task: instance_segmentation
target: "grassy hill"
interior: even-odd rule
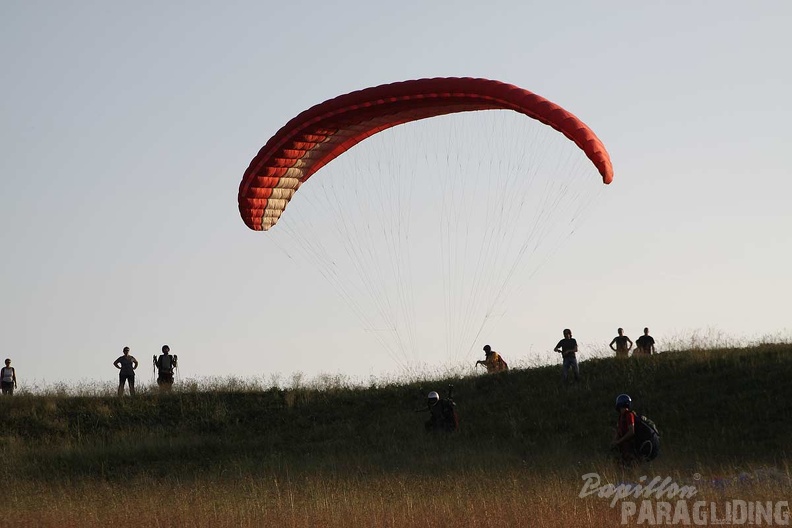
[[[405,481],[419,487],[432,480],[453,487],[467,481],[470,486],[455,493],[478,493],[495,481],[513,477],[514,486],[524,490],[528,476],[576,482],[585,471],[611,471],[607,451],[616,417],[612,403],[620,392],[632,395],[635,409],[653,418],[662,432],[662,450],[653,471],[682,474],[693,468],[713,473],[763,465],[779,467],[788,474],[792,433],[792,344],[768,344],[748,348],[664,353],[650,358],[598,359],[582,362],[580,384],[562,385],[559,366],[540,367],[501,374],[365,388],[341,386],[250,391],[179,391],[167,396],[148,394],[133,398],[26,395],[0,399],[0,485],[35,522],[46,525],[49,519],[33,498],[48,495],[89,493],[97,486],[113,488],[135,482],[148,489],[209,481],[221,489],[264,480],[277,488],[283,479],[323,482],[321,489],[347,483],[351,495]],[[426,435],[422,427],[427,414],[417,413],[428,391],[437,389],[443,396],[451,383],[461,419],[461,431],[453,435]],[[64,492],[64,481],[79,490]]]

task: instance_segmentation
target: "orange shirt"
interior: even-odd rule
[[[504,364],[497,352],[493,351],[489,354],[488,354],[484,362],[488,373],[494,372],[498,372],[504,370]]]
[[[635,423],[635,414],[631,411],[629,411],[620,415],[617,424],[617,433],[619,438],[625,435],[629,430],[631,425],[634,429]]]

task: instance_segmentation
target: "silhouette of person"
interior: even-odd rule
[[[130,347],[123,347],[123,355],[114,361],[113,365],[120,370],[119,376],[118,397],[123,396],[124,386],[128,381],[130,396],[135,396],[135,370],[138,366],[138,362],[135,357],[130,355]]]
[[[636,340],[636,349],[633,355],[651,355],[656,354],[655,344],[655,340],[649,335],[649,328],[644,328],[644,334]]]
[[[495,373],[508,370],[508,365],[499,354],[491,349],[490,345],[485,345],[483,349],[485,353],[485,360],[478,360],[474,366],[482,365],[486,367],[488,373]]]
[[[160,356],[156,359],[156,366],[158,371],[157,384],[162,392],[169,392],[171,389],[174,382],[174,370],[177,365],[177,360],[176,356],[170,354],[170,349],[168,345],[163,345],[161,350],[162,352]]]
[[[0,369],[0,385],[2,388],[2,394],[12,396],[15,388],[17,387],[17,383],[15,374],[15,370],[11,365],[11,359],[5,359],[5,366]]]
[[[572,333],[570,329],[564,329],[563,333],[564,339],[560,340],[554,349],[554,351],[562,354],[563,361],[562,374],[562,378],[565,383],[568,379],[568,372],[571,368],[575,377],[575,381],[579,381],[579,368],[576,356],[578,349],[576,340],[572,337]]]
[[[624,335],[624,330],[619,327],[617,331],[618,335],[610,342],[609,347],[616,353],[616,357],[624,358],[628,357],[630,349],[633,347],[633,343],[631,339]]]

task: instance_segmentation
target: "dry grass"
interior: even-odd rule
[[[89,386],[48,391],[0,400],[0,495],[4,506],[0,526],[85,527],[103,526],[277,527],[604,527],[621,525],[620,507],[611,508],[609,499],[595,496],[579,497],[585,473],[600,473],[603,484],[636,484],[642,477],[669,476],[680,485],[694,485],[700,491],[694,500],[720,501],[789,500],[792,495],[788,448],[791,429],[784,417],[792,411],[790,345],[760,345],[752,349],[700,349],[693,353],[663,354],[644,360],[595,359],[585,363],[585,384],[560,387],[557,368],[516,369],[507,376],[463,377],[404,385],[372,384],[364,389],[337,375],[318,379],[225,380],[225,385],[184,382],[175,394],[161,398],[153,394],[120,399]],[[630,471],[617,470],[606,455],[613,420],[612,397],[626,389],[660,425],[664,436],[661,456],[650,466]],[[423,416],[414,412],[428,386],[444,386],[449,381],[456,386],[464,428],[453,438],[423,435]]]
[[[537,474],[524,469],[506,472],[475,471],[442,475],[386,474],[361,473],[355,476],[335,474],[274,475],[226,474],[214,478],[185,480],[137,477],[129,482],[83,481],[46,485],[21,484],[3,492],[6,506],[4,517],[9,526],[32,527],[93,527],[123,524],[158,527],[320,527],[325,528],[348,527],[561,527],[580,526],[603,527],[620,525],[620,504],[611,509],[609,499],[593,496],[579,498],[582,482],[581,475],[570,473]],[[759,470],[718,477],[714,471],[696,481],[673,477],[680,484],[696,484],[699,490],[695,499],[720,502],[727,500],[788,500],[790,489],[790,473],[780,470]],[[639,471],[623,474],[611,470],[610,479],[604,471],[602,483],[638,482]]]
[[[126,523],[142,526],[247,527],[272,526],[297,527],[359,527],[532,526],[579,526],[582,518],[601,519],[610,513],[605,503],[575,499],[576,490],[559,482],[536,482],[526,475],[497,478],[491,475],[440,478],[413,476],[380,475],[352,478],[327,476],[288,478],[265,477],[183,482],[136,480],[126,484],[95,483],[74,485],[67,482],[54,489],[17,488],[8,498],[12,502],[10,526],[105,526]]]

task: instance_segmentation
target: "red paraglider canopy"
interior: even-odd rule
[[[291,120],[272,137],[254,158],[243,176],[238,197],[240,214],[247,226],[254,230],[268,230],[277,222],[289,201],[301,184],[325,165],[363,140],[383,130],[408,122],[452,113],[496,109],[516,111],[556,129],[576,144],[596,166],[606,185],[613,180],[613,170],[609,156],[604,146],[591,129],[570,112],[536,94],[521,88],[497,81],[477,78],[433,78],[399,82],[360,90],[325,101],[303,112]]]

